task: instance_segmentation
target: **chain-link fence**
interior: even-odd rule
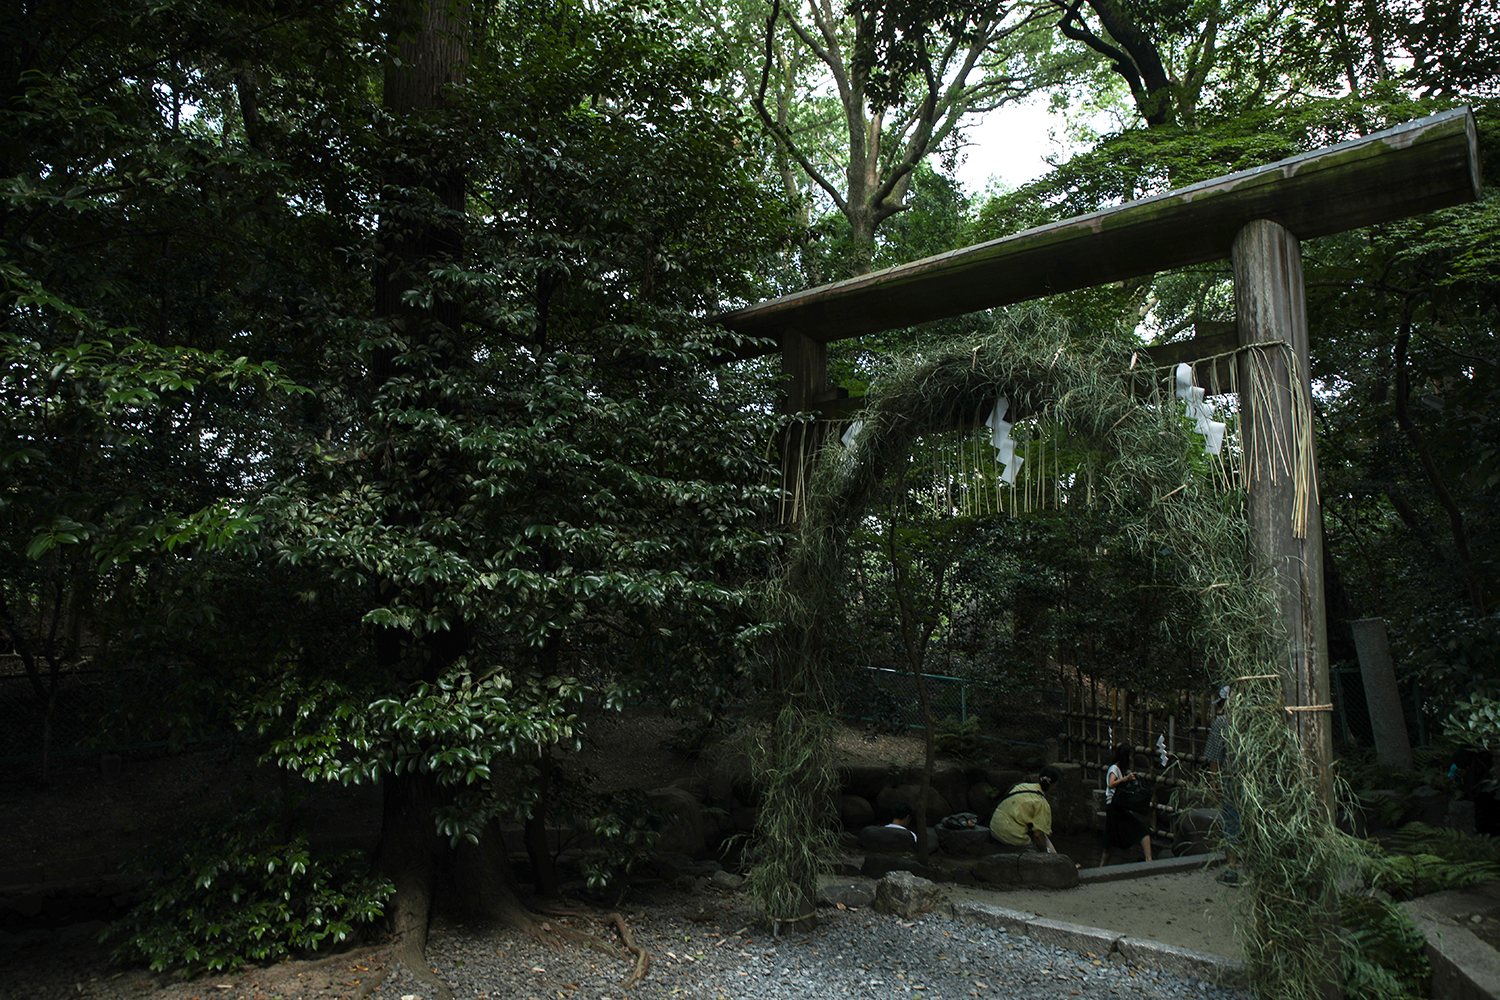
[[[942,724],[946,720],[962,725],[973,720],[978,736],[1037,747],[1058,734],[1057,712],[1062,693],[1037,689],[999,694],[971,681],[943,675],[922,674],[933,719]],[[861,667],[847,670],[840,687],[841,712],[846,719],[898,729],[924,727],[921,699],[916,680],[912,673],[885,668]]]

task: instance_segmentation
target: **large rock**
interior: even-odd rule
[[[955,811],[967,811],[968,790],[972,782],[968,773],[964,767],[958,764],[944,762],[935,765],[931,780],[931,785]],[[940,816],[931,816],[929,820],[934,821]]]
[[[860,830],[858,836],[858,846],[860,850],[884,853],[910,853],[916,849],[917,843],[912,833],[907,830],[878,825],[867,825]]]
[[[731,891],[739,890],[745,884],[745,878],[737,874],[721,870],[713,873],[709,876],[711,884],[718,888]]]
[[[854,764],[839,768],[839,778],[842,789],[847,793],[872,800],[892,781],[892,773],[890,768],[882,765]]]
[[[870,801],[862,796],[850,794],[845,794],[840,797],[840,816],[843,827],[855,829],[873,824],[875,817],[874,808]]]
[[[647,797],[650,804],[670,817],[662,828],[657,850],[663,852],[675,852],[701,858],[706,852],[705,836],[701,801],[684,788],[670,786],[648,792]]]
[[[690,877],[697,862],[692,858],[686,855],[667,852],[660,852],[650,859],[646,866],[647,870],[666,881],[671,881],[678,878]]]
[[[974,863],[970,869],[974,876],[982,882],[1001,885],[1014,885],[1020,883],[1019,864],[1019,855],[1007,852],[989,855]]]
[[[706,799],[716,805],[727,808],[732,804],[755,805],[759,801],[752,776],[752,770],[748,753],[743,750],[729,750],[721,745],[710,749],[708,754],[707,771],[704,777],[704,787]]]
[[[1084,788],[1081,764],[1059,763],[1054,765],[1062,774],[1062,779],[1055,788],[1049,789],[1048,797],[1052,804],[1054,832],[1075,833],[1090,829],[1093,825],[1095,809],[1093,803],[1092,788]]]
[[[1438,827],[1443,825],[1447,817],[1449,796],[1427,785],[1421,785],[1412,790],[1408,798],[1407,807],[1402,823],[1420,822],[1427,826]]]
[[[916,808],[920,797],[920,785],[910,784],[886,786],[877,795],[875,801],[876,808],[883,814],[888,815],[898,803],[904,802]],[[934,789],[929,788],[927,798],[927,817],[930,824],[954,811],[946,799]]]
[[[935,910],[943,898],[935,883],[908,872],[898,871],[882,877],[876,887],[874,908],[880,912],[889,913],[908,920]]]
[[[1075,888],[1079,883],[1078,869],[1072,859],[1065,855],[1039,852],[1027,852],[1017,856],[1019,881],[1024,886],[1039,888],[1058,889]]]
[[[1179,856],[1204,854],[1217,848],[1220,832],[1220,814],[1217,809],[1195,808],[1179,814],[1174,823],[1174,853]]]
[[[1002,790],[998,788],[985,777],[970,786],[967,800],[968,810],[979,816],[982,823],[987,825],[1002,794]]]
[[[871,906],[875,897],[875,887],[869,883],[863,882],[842,881],[826,885],[819,888],[816,898],[819,905],[849,908],[861,908]]]
[[[758,818],[758,808],[742,806],[731,810],[728,815],[728,824],[735,832],[744,833],[750,833],[754,831]]]
[[[693,774],[677,778],[670,782],[667,787],[681,789],[691,794],[701,802],[705,800],[706,796],[707,783],[706,778],[698,774]]]
[[[1001,846],[991,835],[987,825],[968,829],[948,829],[940,826],[936,831],[942,852],[953,857],[978,857],[1001,850]]]
[[[938,876],[935,870],[912,859],[878,854],[870,854],[865,858],[860,870],[860,875],[866,878],[879,879],[893,872],[904,872],[917,875],[934,882]]]

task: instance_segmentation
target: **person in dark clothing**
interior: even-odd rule
[[[1111,849],[1126,850],[1138,844],[1142,847],[1145,861],[1153,861],[1150,829],[1142,819],[1127,808],[1123,794],[1117,794],[1123,786],[1144,781],[1138,772],[1125,770],[1130,766],[1133,752],[1129,745],[1120,745],[1115,748],[1112,762],[1106,774],[1106,810],[1104,846],[1099,866],[1105,867]]]

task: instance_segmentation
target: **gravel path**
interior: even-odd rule
[[[717,889],[704,880],[689,892],[660,885],[652,893],[633,892],[632,903],[619,911],[636,943],[652,958],[647,977],[627,990],[623,984],[635,964],[632,956],[607,954],[555,935],[534,936],[436,923],[427,950],[432,966],[460,1000],[790,1000],[794,998],[886,998],[1048,1000],[1073,997],[1132,1000],[1246,1000],[1247,994],[1031,942],[1027,937],[930,915],[909,922],[868,910],[820,910],[818,927],[773,938],[757,928],[754,904],[745,892]],[[367,948],[315,962],[289,963],[186,981],[108,966],[94,938],[99,926],[80,926],[61,932],[0,942],[0,1000],[142,1000],[339,1000],[356,996],[386,970],[384,952]],[[614,926],[596,916],[547,917],[550,930],[583,933],[618,946]],[[395,970],[374,989],[371,1000],[429,1000],[431,994],[409,976]]]
[[[1107,962],[1103,958],[1036,944],[1026,937],[930,915],[910,922],[864,910],[822,910],[817,930],[773,938],[750,927],[753,915],[742,894],[707,891],[689,903],[624,914],[634,939],[653,956],[648,977],[627,991],[621,986],[633,962],[575,946],[559,949],[515,935],[499,940],[492,934],[452,926],[436,933],[427,952],[434,969],[464,1000],[592,1000],[642,998],[785,1000],[804,997],[886,998],[895,995],[941,1000],[976,997],[1052,1000],[1061,997],[1143,1000],[1246,998],[1246,993]],[[373,1000],[427,1000],[421,985],[398,972],[374,991]],[[573,928],[592,928],[614,940],[614,932],[596,921],[560,917],[554,922]]]

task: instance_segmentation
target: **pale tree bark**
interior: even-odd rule
[[[821,190],[848,222],[856,249],[855,272],[867,273],[872,265],[875,236],[882,222],[903,210],[913,172],[925,157],[943,147],[968,116],[981,114],[1031,94],[1043,84],[1044,74],[1013,69],[1004,58],[1006,43],[1040,24],[1038,8],[1001,8],[978,25],[971,39],[945,39],[939,48],[926,53],[922,80],[902,104],[886,109],[872,107],[869,90],[870,70],[856,55],[871,48],[873,25],[868,17],[850,13],[842,0],[809,0],[799,8],[773,0],[765,25],[762,73],[752,102],[766,127],[812,187]],[[786,86],[804,86],[808,76],[787,74],[794,53],[811,59],[825,74],[842,113],[836,150],[821,150],[814,138],[794,131],[783,109],[788,101],[811,100],[815,94],[787,95]]]

